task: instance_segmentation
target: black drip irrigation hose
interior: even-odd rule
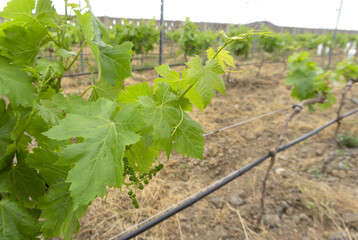
[[[91,72],[85,72],[81,73],[69,74],[63,75],[63,78],[68,77],[73,77],[80,76],[91,75]],[[152,66],[154,67],[139,68],[135,68],[131,70],[133,71],[141,71],[152,70],[156,67]],[[256,65],[260,65],[260,63],[256,62],[252,63],[250,63],[238,64],[239,67],[242,66]],[[175,64],[171,64],[168,66],[173,67],[180,66],[184,66],[187,64],[183,63],[179,63]],[[283,63],[286,61],[273,61],[271,62],[264,62],[264,64],[272,64],[279,63]],[[92,73],[94,74],[98,74],[98,72],[96,71]]]
[[[175,208],[167,212],[150,222],[123,236],[115,239],[118,240],[123,240],[130,239],[138,235],[151,228],[174,215],[179,212],[192,205],[198,201],[202,199],[211,193],[219,189],[235,179],[241,176],[255,167],[259,165],[272,155],[268,153],[255,161],[234,172],[223,178],[221,182],[214,186],[204,191]],[[338,121],[342,119],[352,115],[358,112],[358,108],[357,108],[343,115],[339,118],[334,119],[322,126],[290,142],[278,148],[277,152],[283,151],[290,147],[315,135],[324,129],[328,127]]]
[[[74,77],[78,76],[91,75],[91,72],[83,72],[83,73],[67,74],[62,76],[63,78],[68,77]],[[152,66],[154,67],[140,68],[135,68],[131,70],[133,71],[139,71],[152,70],[156,67]],[[183,66],[186,64],[184,63],[178,63],[176,64],[171,64],[169,65],[170,67]],[[93,74],[98,74],[98,71],[94,71],[96,72],[93,72]]]
[[[78,76],[91,75],[91,72],[85,72],[83,73],[69,74],[63,75],[64,79],[66,77],[74,77]],[[258,66],[262,64],[259,62],[252,62],[250,63],[237,64],[238,67],[243,66],[247,66],[254,65]],[[139,68],[135,68],[131,70],[133,71],[141,71],[152,70],[156,67],[154,66],[153,67]],[[268,64],[282,63],[286,63],[286,61],[272,61],[270,62],[264,62],[263,65]],[[187,65],[184,63],[179,63],[175,64],[171,64],[168,66],[173,67],[178,66],[182,66]],[[97,70],[94,74],[98,74]],[[339,55],[341,54],[336,54]]]

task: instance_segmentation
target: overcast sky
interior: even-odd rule
[[[316,28],[324,28],[335,29],[337,18],[341,0],[164,0],[164,19],[171,20],[183,20],[188,16],[191,21],[200,22],[215,22],[240,24],[258,21],[268,21],[280,26],[286,26]],[[153,18],[160,19],[160,8],[161,0],[90,0],[94,13],[98,16],[106,16],[128,18]],[[339,29],[354,30],[358,30],[358,0],[343,0],[342,9],[338,27]],[[55,7],[60,13],[64,12],[64,0],[53,0]],[[8,0],[0,0],[0,11],[5,7]],[[69,2],[78,3],[80,0],[69,0]],[[81,0],[83,6],[85,1]]]

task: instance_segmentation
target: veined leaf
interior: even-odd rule
[[[296,53],[290,56],[288,62],[289,63],[288,67],[290,71],[286,79],[285,85],[292,85],[293,87],[291,91],[291,96],[299,100],[302,100],[314,97],[316,89],[315,88],[315,79],[324,71],[320,68],[316,67],[316,63],[311,61],[309,57],[309,52],[299,52],[301,53]]]
[[[198,56],[189,61],[189,62],[185,64],[189,67],[186,85],[194,84],[195,91],[191,90],[187,93],[191,92],[193,93],[187,95],[193,104],[195,104],[198,108],[202,110],[201,106],[194,103],[198,102],[198,96],[203,105],[202,106],[204,108],[209,104],[211,100],[215,95],[216,90],[225,95],[225,85],[223,80],[219,74],[225,73],[221,66],[219,64],[217,60],[213,59],[207,61],[205,66],[203,66]]]
[[[117,100],[118,102],[123,103],[137,103],[139,99],[140,96],[147,96],[151,98],[152,96],[152,90],[146,82],[144,82],[140,84],[137,84],[125,87],[124,91],[121,91],[121,92]]]
[[[80,226],[78,220],[81,216],[81,209],[77,210],[74,210],[71,195],[69,188],[70,184],[64,182],[60,182],[50,187],[48,193],[43,197],[39,199],[38,207],[43,210],[43,211],[40,217],[43,219],[42,224],[42,231],[44,236],[48,239],[58,236],[60,236],[65,239],[71,238],[73,234],[77,232]]]
[[[187,118],[184,118],[182,122],[176,131],[174,135],[174,143],[173,148],[178,152],[190,157],[198,158],[202,160],[204,147],[204,143],[203,130],[198,122],[191,120],[187,115]]]
[[[11,62],[21,65],[24,64],[32,65],[39,51],[41,44],[45,39],[47,31],[44,27],[37,27],[25,28],[21,26],[15,25],[11,25],[3,29],[4,35],[0,37],[0,47],[1,47],[7,50],[11,57]]]
[[[15,126],[17,120],[15,114],[12,110],[11,105],[7,108],[6,107],[5,101],[2,99],[0,99],[0,159],[2,158],[6,151],[8,145],[12,143],[11,134],[12,130]]]
[[[15,202],[5,198],[0,201],[0,238],[4,240],[11,240],[15,239],[22,240],[26,240],[37,239],[36,237],[40,235],[40,226],[36,218],[35,218],[22,206]]]
[[[6,7],[4,7],[4,8],[0,15],[4,18],[7,19],[13,19],[21,23],[25,23],[33,20],[34,18],[32,12],[32,11],[35,7],[35,0],[12,0],[8,2]]]
[[[74,202],[74,209],[76,209],[81,205],[86,205],[92,201],[97,195],[103,197],[106,191],[106,186],[114,186],[121,187],[123,179],[123,155],[126,146],[136,143],[141,137],[136,133],[144,124],[142,114],[132,105],[125,106],[115,116],[115,103],[102,99],[89,105],[84,107],[77,114],[70,114],[57,125],[44,134],[53,139],[62,140],[69,139],[73,137],[84,137],[84,142],[67,146],[60,157],[59,164],[66,165],[75,165],[70,172],[66,181],[71,183],[70,189]]]
[[[142,106],[146,124],[148,126],[153,128],[153,136],[157,139],[163,140],[171,138],[172,131],[176,125],[177,126],[180,121],[181,117],[181,113],[179,107],[179,100],[177,96],[173,93],[169,84],[164,82],[160,82],[157,86],[156,96],[155,94],[154,100],[147,96],[143,96],[139,97],[139,104]]]
[[[144,142],[141,140],[135,144],[131,146],[129,150],[127,150],[125,155],[128,159],[130,165],[140,172],[145,173],[149,171],[153,163],[155,163],[155,158],[158,158],[159,154],[158,153],[158,149],[153,145],[147,147]]]
[[[35,7],[35,0],[11,0],[0,14],[3,18],[8,19],[12,19],[16,23],[28,26],[40,24],[55,27],[56,25],[53,20],[56,15],[57,15],[56,11],[52,5],[52,1],[48,0],[37,0],[36,12],[34,15],[32,12]]]
[[[164,65],[164,64],[157,67],[155,67],[156,72],[163,78],[157,78],[153,81],[158,82],[164,82],[162,81],[169,83],[173,90],[177,91],[181,81],[180,74],[175,71],[170,69],[169,65]]]
[[[6,95],[9,99],[11,103],[15,105],[30,106],[32,105],[32,101],[36,98],[34,94],[35,93],[35,89],[31,82],[33,80],[23,71],[21,67],[17,66],[4,62],[0,60],[0,94]]]
[[[123,86],[122,82],[116,82],[116,84],[114,86],[110,84],[103,80],[101,80],[97,82],[96,81],[95,85],[92,85],[92,90],[91,94],[88,99],[90,101],[95,101],[102,97],[114,101],[116,100],[119,94],[123,87],[121,86]]]
[[[40,22],[41,24],[46,25],[52,27],[56,27],[56,25],[54,21],[54,19],[57,15],[57,13],[55,9],[52,5],[52,1],[50,0],[38,0],[36,6],[36,12],[35,14],[36,20]]]
[[[40,103],[36,103],[34,107],[34,108],[38,113],[39,117],[40,115],[44,121],[51,126],[56,125],[61,118],[62,118],[64,114],[60,111],[62,110],[57,109],[55,105],[52,101],[48,100],[40,100]]]
[[[123,80],[131,75],[131,69],[130,62],[132,53],[131,49],[133,46],[133,44],[129,42],[121,43],[123,44],[114,47],[107,45],[102,39],[104,29],[99,25],[96,17],[91,12],[87,12],[82,15],[79,11],[75,11],[79,21],[86,40],[97,62],[99,79],[101,79],[115,86],[116,81],[123,82]]]
[[[219,53],[214,59],[217,60],[220,65],[223,69],[226,69],[227,65],[232,67],[235,68],[234,60],[229,51],[222,49]],[[216,53],[214,49],[212,48],[210,48],[206,51],[208,60],[210,60]],[[220,48],[222,47],[218,47],[218,51]]]
[[[67,49],[59,49],[56,51],[56,55],[60,56],[64,58],[73,57],[71,56],[76,56],[76,52],[70,51],[65,50]]]
[[[10,190],[13,195],[20,202],[22,202],[25,207],[33,208],[36,204],[37,199],[44,194],[45,190],[45,183],[40,177],[35,169],[31,168],[25,163],[26,154],[25,152],[21,152],[16,155],[18,163],[8,171]],[[31,196],[31,200],[29,199]]]
[[[39,175],[43,178],[50,187],[55,184],[61,183],[65,181],[69,169],[65,166],[59,166],[55,164],[59,158],[59,155],[46,149],[42,148],[34,148],[32,153],[27,155],[26,164],[29,166],[39,171]]]

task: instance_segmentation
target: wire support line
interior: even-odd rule
[[[292,106],[288,106],[283,108],[264,114],[263,114],[259,116],[254,117],[250,119],[248,119],[238,123],[236,123],[232,125],[221,128],[208,133],[203,134],[204,137],[227,130],[238,126],[243,125],[252,121],[263,118],[276,113],[284,111],[288,109],[292,108]]]
[[[181,211],[192,205],[198,201],[202,199],[211,193],[217,190],[259,165],[271,156],[271,152],[269,152],[263,156],[255,161],[248,164],[242,168],[238,170],[233,172],[210,185],[195,193],[175,204],[162,211],[143,221],[134,226],[109,239],[111,240],[115,239],[118,240],[124,240],[132,238],[151,228]],[[358,108],[344,114],[340,117],[332,120],[320,127],[313,130],[278,148],[277,153],[285,150],[296,144],[297,144],[317,134],[326,128],[330,126],[340,120],[350,116],[358,112]],[[123,235],[127,233],[127,235]]]

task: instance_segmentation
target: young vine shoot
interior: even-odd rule
[[[156,83],[152,87],[146,82],[124,87],[124,80],[132,76],[131,62],[133,53],[147,54],[158,40],[159,33],[153,20],[138,27],[128,23],[114,28],[109,32],[93,13],[88,0],[85,9],[64,0],[66,12],[63,16],[58,15],[50,0],[11,0],[0,14],[6,20],[0,26],[0,239],[36,239],[41,236],[46,239],[57,237],[70,240],[79,229],[79,220],[96,197],[106,197],[110,188],[118,188],[131,199],[134,207],[139,208],[136,192],[143,189],[164,166],[159,160],[159,153],[164,152],[169,160],[172,150],[189,157],[203,159],[204,139],[202,126],[187,114],[195,107],[203,111],[218,93],[225,95],[225,83],[221,76],[235,65],[229,49],[236,55],[248,56],[254,35],[260,35],[262,49],[271,53],[284,41],[267,33],[242,28],[231,30],[228,36],[221,31],[222,46],[210,47],[218,37],[211,32],[201,33],[196,25],[187,19],[184,24],[182,32],[171,33],[186,56],[193,56],[186,64],[186,69],[178,73],[165,64],[154,68],[160,77],[152,80]],[[332,72],[324,72],[309,60],[307,52],[293,54],[289,60],[290,73],[285,83],[292,86],[292,96],[299,100],[325,95],[327,99],[321,107],[329,107],[335,100],[330,92]],[[75,63],[84,48],[89,48],[96,62],[91,65],[91,83],[81,95],[64,94],[61,81],[64,74],[76,68]],[[337,71],[347,79],[357,76],[357,67],[351,62],[339,64]],[[46,49],[56,54],[56,59],[42,57]],[[202,50],[206,50],[205,63],[199,55]],[[73,46],[80,42],[84,42],[79,49]],[[98,71],[98,75],[93,75],[94,69]]]
[[[145,82],[123,88],[123,81],[131,75],[131,62],[133,43],[126,41],[109,45],[109,32],[101,22],[94,16],[88,1],[86,9],[79,9],[78,5],[65,2],[67,10],[74,11],[84,37],[84,43],[77,53],[71,50],[66,29],[73,17],[67,14],[59,17],[50,0],[11,0],[0,15],[8,21],[0,25],[0,107],[0,125],[1,129],[0,148],[0,190],[1,194],[0,213],[1,239],[34,239],[40,235],[47,239],[58,236],[69,240],[79,229],[78,219],[82,217],[88,206],[97,196],[104,197],[112,186],[127,192],[135,207],[139,207],[136,198],[136,190],[143,189],[163,166],[158,159],[158,154],[163,150],[169,159],[172,149],[185,156],[202,159],[204,144],[203,131],[199,123],[191,119],[187,112],[192,110],[194,106],[202,110],[206,108],[217,91],[225,95],[225,84],[220,75],[225,73],[226,66],[234,64],[230,53],[221,47],[216,51],[210,48],[204,65],[198,55],[186,63],[188,68],[179,73],[170,69],[168,65],[161,65],[155,69],[161,77],[154,80],[156,84],[152,88]],[[89,47],[96,61],[97,77],[91,76],[92,84],[80,95],[63,95],[61,87],[61,77],[71,69],[85,45]],[[41,50],[52,45],[59,60],[52,61],[41,57]],[[231,42],[244,40],[257,32],[250,32],[226,39],[225,47]]]

